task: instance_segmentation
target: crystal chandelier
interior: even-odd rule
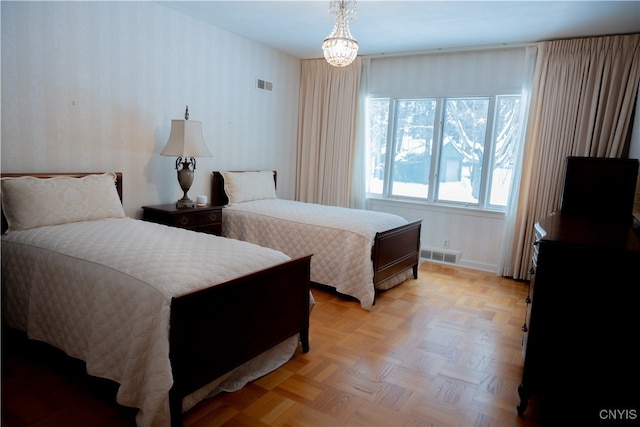
[[[357,17],[357,2],[354,0],[331,0],[329,7],[329,15],[336,18],[336,20],[331,34],[325,38],[322,47],[326,61],[332,66],[341,67],[345,67],[352,63],[356,57],[358,50],[358,41],[352,36],[348,25],[348,21]]]

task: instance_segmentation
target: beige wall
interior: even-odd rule
[[[421,55],[371,59],[370,89],[378,96],[466,96],[520,93],[526,73],[526,47],[511,47],[502,49],[459,51]],[[422,219],[421,238],[421,247],[439,250],[459,251],[458,264],[465,267],[495,272],[497,269],[504,224],[504,214],[500,212],[491,212],[474,209],[454,208],[441,205],[396,200],[371,198],[367,202],[367,208],[401,215],[409,220]]]
[[[129,216],[139,217],[141,205],[172,202],[181,197],[174,170],[175,159],[158,155],[168,138],[171,119],[182,119],[185,105],[189,105],[191,119],[203,121],[203,134],[214,157],[198,159],[195,182],[189,195],[210,194],[209,175],[210,170],[261,169],[278,169],[278,196],[284,198],[294,198],[298,97],[300,60],[273,49],[185,16],[154,2],[2,2],[1,6],[1,171],[6,172],[54,172],[115,170],[124,172],[124,205]],[[442,247],[443,240],[449,240],[451,249],[461,250],[461,265],[495,272],[504,219],[501,214],[453,211],[422,205],[372,200],[368,208],[396,213],[410,219],[423,218],[422,246]],[[255,87],[256,77],[273,82],[273,92],[260,92]],[[505,71],[521,64],[510,62]],[[637,154],[637,130],[634,139]]]
[[[182,196],[175,174],[175,159],[158,155],[168,139],[171,119],[182,119],[185,105],[189,105],[190,119],[203,121],[203,135],[214,157],[197,159],[196,180],[188,195],[210,194],[209,175],[211,170],[238,169],[278,169],[279,197],[290,198],[294,196],[298,97],[300,60],[273,49],[185,16],[154,2],[3,2],[1,6],[2,55],[1,166],[3,172],[60,172],[113,170],[124,172],[124,205],[128,216],[139,216],[141,205],[173,202]],[[256,77],[273,82],[273,92],[258,91],[255,86]]]

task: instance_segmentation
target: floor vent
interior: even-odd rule
[[[457,264],[460,253],[460,251],[452,250],[437,248],[421,248],[421,258],[428,260],[453,264]]]

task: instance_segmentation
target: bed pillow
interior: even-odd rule
[[[115,186],[116,175],[112,173],[104,173],[77,178],[66,176],[47,178],[39,178],[27,176],[14,178],[2,178],[1,183],[2,206],[8,225],[7,233],[14,231],[23,230],[42,226],[108,218],[115,218],[126,217]]]
[[[273,171],[250,171],[248,172],[220,172],[224,179],[224,189],[229,201],[229,205],[255,200],[266,199],[277,199]]]

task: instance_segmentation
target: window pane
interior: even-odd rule
[[[443,134],[438,173],[438,199],[449,201],[477,204],[481,188],[482,170],[489,102],[488,98],[480,99],[446,99],[445,104]]]
[[[520,132],[520,97],[508,97],[498,97],[496,117],[495,143],[489,202],[490,205],[506,207],[511,186],[515,167],[516,154]]]
[[[396,102],[394,137],[394,145],[392,195],[427,198],[428,194],[428,189],[436,108],[437,104],[435,100],[400,100]]]
[[[366,168],[367,180],[367,193],[383,195],[383,182],[384,178],[387,137],[389,106],[389,99],[367,99],[368,114],[367,133],[367,150],[368,156]]]
[[[517,95],[497,95],[492,97],[409,99],[380,98],[367,100],[367,194],[381,196],[408,197],[426,200],[430,202],[458,203],[473,207],[505,210],[508,202],[516,166],[516,157],[521,141],[521,97]],[[436,180],[430,183],[430,176],[435,176]]]

